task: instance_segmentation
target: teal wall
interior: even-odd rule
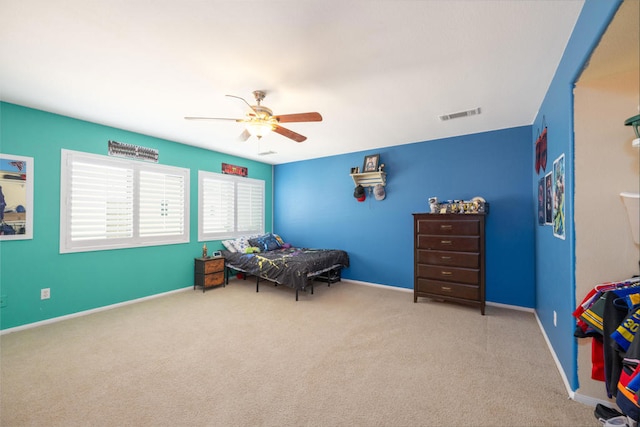
[[[0,329],[5,329],[187,287],[193,285],[193,259],[201,253],[202,242],[197,242],[197,170],[220,172],[222,162],[248,167],[249,177],[266,180],[266,230],[270,232],[272,221],[272,165],[257,162],[126,131],[6,103],[0,103],[0,153],[32,157],[34,161],[34,207],[33,240],[0,241],[0,294],[6,297],[7,305],[0,309]],[[60,188],[60,166],[61,148],[106,155],[108,139],[158,149],[160,164],[190,168],[190,243],[182,244],[67,254],[59,254]],[[40,288],[51,288],[50,300],[40,300]],[[206,242],[210,250],[222,248],[220,242]]]
[[[535,143],[538,131],[542,129],[544,120],[548,128],[548,157],[546,171],[536,175],[533,163],[528,167],[532,172],[531,188],[533,201],[537,196],[537,180],[552,169],[553,162],[560,154],[565,154],[565,225],[566,235],[564,240],[554,237],[551,226],[536,226],[535,235],[536,253],[536,312],[573,391],[578,388],[577,343],[573,336],[575,321],[572,315],[576,305],[575,266],[575,237],[573,196],[574,192],[574,126],[573,89],[576,81],[621,3],[619,0],[587,0],[580,15],[556,73],[534,123],[530,146],[535,160]],[[557,326],[554,325],[554,311],[557,315]]]

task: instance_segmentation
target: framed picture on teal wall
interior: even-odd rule
[[[7,154],[0,154],[0,240],[17,240],[33,238],[33,179],[34,173],[33,158]]]

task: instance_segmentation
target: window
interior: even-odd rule
[[[189,242],[189,169],[146,163],[66,150],[62,150],[61,163],[60,242],[60,252],[64,253],[182,243]]]
[[[218,240],[247,235],[264,233],[264,215],[265,181],[203,171],[199,171],[199,220],[198,241]]]

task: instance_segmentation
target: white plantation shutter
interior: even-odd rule
[[[145,171],[140,171],[139,222],[139,232],[141,237],[180,235],[184,232],[185,218],[184,200],[185,196],[184,176]]]
[[[123,248],[188,242],[189,236],[188,210],[189,206],[189,170],[185,169],[66,150],[62,150],[61,176],[60,231],[60,253]]]
[[[199,170],[199,226],[198,237],[199,241],[210,240],[216,240],[252,234],[260,234],[264,232],[264,181],[243,177],[213,173]]]
[[[222,234],[233,233],[235,220],[234,217],[234,195],[235,187],[233,182],[229,180],[213,179],[206,177],[201,180],[202,189],[201,204],[200,214],[202,218],[202,232],[206,234]]]
[[[237,182],[237,231],[243,234],[258,234],[264,232],[264,182],[260,185],[254,182],[244,181]]]
[[[82,241],[98,239],[130,238],[133,234],[133,169],[115,166],[77,161],[70,164],[71,170],[70,213],[71,217],[70,226],[70,236],[72,241]]]

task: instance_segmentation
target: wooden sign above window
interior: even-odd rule
[[[245,167],[237,166],[229,164],[223,163],[222,164],[222,173],[227,174],[236,175],[240,176],[245,177],[248,175],[248,169]]]
[[[108,143],[108,155],[113,156],[141,160],[158,163],[159,154],[158,150],[126,143],[109,140]]]

